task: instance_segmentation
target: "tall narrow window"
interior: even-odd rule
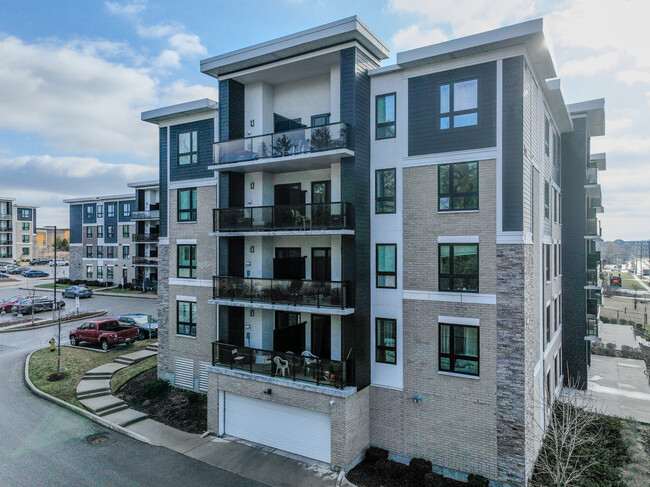
[[[95,205],[89,205],[87,206],[86,207],[86,218],[89,220],[94,220],[95,218]]]
[[[195,187],[191,189],[178,189],[178,217],[177,221],[182,222],[197,221],[197,191]]]
[[[27,222],[23,222],[22,225],[22,230],[25,231],[29,231],[30,227],[30,224]]]
[[[99,218],[103,218],[104,214],[103,212],[104,206],[102,205],[97,205],[97,217]]]
[[[389,213],[396,213],[396,169],[376,170],[376,214]]]
[[[479,289],[479,271],[478,244],[439,244],[439,291],[466,292],[471,292],[478,293]]]
[[[104,247],[102,246],[98,246],[97,249],[97,258],[99,259],[103,258],[103,251]],[[98,276],[99,278],[99,275]]]
[[[92,278],[93,276],[93,266],[91,265],[87,265],[86,268],[86,277],[88,278]]]
[[[123,225],[122,228],[122,237],[124,238],[128,238],[130,235],[130,226],[128,225]]]
[[[131,204],[129,203],[124,203],[122,207],[123,218],[124,217],[130,217],[131,213]]]
[[[393,364],[397,364],[396,357],[396,340],[397,326],[396,319],[376,318],[376,344],[375,361],[380,363]]]
[[[439,211],[451,211],[474,210],[478,210],[478,162],[469,162],[467,163],[445,164],[438,166],[438,207]]]
[[[87,228],[86,226],[86,237],[88,238],[92,238],[93,236],[93,228],[92,226],[88,226]]]
[[[439,371],[451,372],[475,376],[479,376],[479,327],[467,326],[441,323],[439,326]]]
[[[115,204],[113,203],[109,203],[111,204],[106,204],[106,217],[109,218],[114,218],[115,216]]]
[[[550,125],[549,120],[545,115],[544,122],[544,151],[545,155],[549,156],[550,154]]]
[[[115,238],[116,234],[115,225],[107,225],[106,229],[107,237],[108,238]]]
[[[545,255],[544,253],[545,276],[545,280],[550,283],[551,277],[551,270],[550,272],[551,266],[550,260],[551,258],[550,249],[550,245],[546,244],[544,247]]]
[[[376,244],[376,288],[396,288],[397,271],[396,270],[396,244]]]
[[[99,279],[103,279],[103,268],[102,266],[98,266],[97,269],[97,278]]]
[[[177,245],[178,252],[177,253],[178,258],[177,269],[177,276],[180,278],[196,278],[197,270],[196,249],[196,245]]]
[[[93,246],[91,245],[87,245],[86,248],[86,257],[88,258],[92,258],[93,254]]]
[[[197,302],[177,301],[177,334],[196,337]]]
[[[464,81],[440,85],[439,89],[440,103],[439,126],[440,130],[478,125],[478,78]]]
[[[110,259],[114,258],[115,247],[111,246],[107,246],[106,249],[106,258]]]
[[[550,186],[548,181],[544,181],[544,213],[546,219],[550,218]]]
[[[113,266],[107,266],[106,271],[106,278],[109,279],[113,279],[114,277],[114,270]]]
[[[130,247],[127,245],[126,245],[122,247],[122,258],[125,259],[129,259],[130,257]]]
[[[390,94],[380,95],[376,97],[376,139],[381,139],[392,138],[396,136],[396,96],[395,92]]]
[[[188,132],[183,132],[178,134],[178,164],[181,165],[196,164],[198,161],[198,131],[190,131]]]
[[[97,237],[99,238],[103,238],[104,236],[104,227],[102,226],[98,226],[97,229]]]
[[[550,302],[546,307],[545,320],[546,341],[548,344],[551,340],[551,307]]]

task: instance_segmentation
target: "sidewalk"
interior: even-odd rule
[[[650,346],[650,342],[647,341],[639,337],[635,338],[632,326],[628,325],[623,325],[601,322],[599,325],[599,335],[603,343],[614,343],[617,350],[620,350],[622,345],[626,345],[634,348],[638,348],[640,343]]]
[[[153,420],[143,413],[130,409],[125,402],[110,393],[110,379],[115,372],[146,358],[157,354],[157,344],[152,344],[144,350],[119,356],[114,362],[103,365],[87,372],[77,388],[77,398],[85,407],[103,420],[124,428],[152,444],[165,447],[213,466],[274,487],[334,487],[338,485],[350,485],[343,476],[324,465],[266,447],[256,446],[241,440],[221,438],[208,434],[201,435],[186,433]]]

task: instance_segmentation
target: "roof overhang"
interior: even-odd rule
[[[542,85],[543,88],[549,101],[549,107],[561,133],[569,132],[573,130],[573,125],[567,109],[561,89],[561,80],[558,78],[554,78],[546,81],[546,86]]]
[[[592,198],[597,199],[601,199],[602,201],[602,196],[601,185],[599,184],[586,184],[585,186],[584,184],[585,192],[586,196]]]
[[[606,153],[596,153],[598,154],[593,154],[590,156],[590,160],[594,162],[599,170],[602,171],[606,170]]]
[[[109,195],[92,197],[88,197],[67,199],[63,200],[64,203],[91,203],[99,201],[124,200],[122,199],[134,199],[136,195],[132,194],[120,194],[116,195]]]
[[[213,111],[218,110],[218,103],[210,99],[207,98],[193,101],[146,111],[141,113],[141,120],[144,121],[157,124],[165,120],[174,119],[182,116],[193,115],[201,113],[207,113]]]
[[[569,104],[567,107],[571,116],[581,115],[583,114],[587,116],[590,136],[601,136],[605,135],[605,109],[604,111],[605,102],[604,98]]]
[[[141,189],[142,188],[151,188],[156,187],[156,189],[159,185],[159,181],[157,180],[149,180],[151,181],[132,182],[127,184],[128,187],[137,188]]]
[[[358,43],[379,60],[388,58],[390,51],[388,46],[378,37],[356,16],[347,18],[293,34],[213,57],[200,61],[201,72],[217,78],[224,75],[233,73],[285,59],[354,41]]]

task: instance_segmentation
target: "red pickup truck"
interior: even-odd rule
[[[85,323],[76,329],[71,331],[69,336],[70,344],[75,346],[82,342],[100,343],[102,350],[108,350],[112,345],[122,343],[128,343],[136,341],[138,337],[138,328],[134,326],[123,325],[113,318],[104,318],[106,319],[93,320]]]

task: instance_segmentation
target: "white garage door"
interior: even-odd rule
[[[229,435],[276,448],[307,457],[330,463],[331,435],[329,415],[304,409],[246,397],[230,393],[225,393],[225,433]]]

